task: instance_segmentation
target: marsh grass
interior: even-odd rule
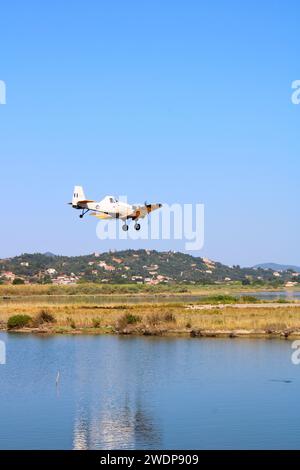
[[[78,329],[98,329],[110,331],[117,325],[124,328],[128,325],[132,328],[138,328],[142,325],[149,325],[155,328],[160,328],[164,326],[167,331],[175,331],[186,330],[190,328],[196,329],[219,330],[234,330],[238,329],[251,330],[260,330],[273,329],[278,330],[288,328],[300,328],[300,304],[295,304],[291,306],[278,305],[262,307],[254,304],[245,308],[240,308],[233,305],[228,305],[224,308],[205,306],[200,310],[187,308],[185,304],[166,303],[162,304],[130,304],[119,306],[96,306],[92,307],[80,304],[39,305],[27,303],[22,305],[14,303],[0,306],[0,325],[7,325],[8,318],[14,315],[27,315],[33,318],[39,317],[43,308],[51,318],[55,318],[56,322],[43,322],[43,328],[47,328],[51,331],[63,330],[68,331]]]

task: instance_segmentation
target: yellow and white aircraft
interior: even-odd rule
[[[122,227],[124,231],[128,231],[129,226],[126,222],[130,219],[136,222],[134,226],[135,230],[140,230],[141,227],[138,221],[148,215],[153,211],[162,207],[162,204],[147,204],[146,201],[144,205],[132,205],[118,201],[114,196],[107,196],[102,200],[98,202],[97,201],[86,199],[82,186],[75,186],[73,193],[72,202],[68,203],[74,208],[82,211],[79,217],[81,218],[90,211],[94,211],[90,215],[94,216],[99,219],[120,219],[124,221],[124,225]]]

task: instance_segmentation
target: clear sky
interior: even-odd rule
[[[92,216],[80,221],[77,213],[68,206],[74,183],[83,185],[89,197],[100,199],[107,194],[127,195],[130,201],[150,201],[205,204],[205,246],[194,255],[206,256],[230,264],[250,265],[267,261],[300,264],[299,233],[300,107],[291,103],[291,82],[300,78],[299,55],[299,1],[276,1],[118,0],[68,0],[62,1],[2,0],[0,10],[0,77],[7,85],[7,105],[0,105],[0,176],[2,200],[0,257],[12,256],[22,252],[51,251],[58,254],[74,255],[116,248],[184,249],[181,242],[101,241],[95,235],[96,222]]]

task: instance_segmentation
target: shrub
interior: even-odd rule
[[[140,321],[140,317],[137,315],[132,314],[128,313],[129,314],[125,314],[124,316],[127,323],[128,324],[134,324],[139,322]]]
[[[117,328],[119,329],[123,329],[128,325],[132,325],[137,323],[140,321],[140,317],[138,315],[130,314],[132,313],[129,313],[125,314],[117,320]]]
[[[93,318],[92,321],[94,329],[95,328],[99,328],[101,324],[101,320],[97,318]]]
[[[280,304],[288,303],[291,301],[283,298],[278,298],[276,301],[276,303],[282,303]]]
[[[166,313],[164,316],[164,321],[171,323],[176,323],[176,318],[174,314],[172,313]]]
[[[39,314],[35,317],[35,321],[34,319],[35,324],[40,325],[44,323],[52,323],[56,322],[54,315],[53,315],[46,310],[41,310]]]
[[[7,328],[10,329],[22,328],[28,326],[30,323],[32,319],[29,315],[25,315],[19,314],[20,315],[16,315],[9,317],[7,324]]]
[[[12,283],[14,285],[21,285],[25,284],[24,280],[20,278],[15,278]]]

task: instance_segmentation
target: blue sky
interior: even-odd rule
[[[95,236],[96,223],[92,216],[83,221],[64,203],[69,202],[74,184],[83,184],[89,197],[101,199],[106,194],[127,195],[130,201],[154,201],[205,204],[205,244],[203,250],[192,254],[210,257],[229,264],[249,265],[266,261],[300,264],[299,241],[299,151],[300,107],[291,103],[291,82],[300,78],[299,57],[299,4],[295,1],[219,1],[211,2],[164,0],[126,1],[4,1],[0,4],[0,77],[7,85],[7,105],[0,105],[0,146],[2,207],[0,258],[24,252],[51,251],[60,254],[81,254],[102,250],[142,247],[183,250],[181,241],[101,241]]]

